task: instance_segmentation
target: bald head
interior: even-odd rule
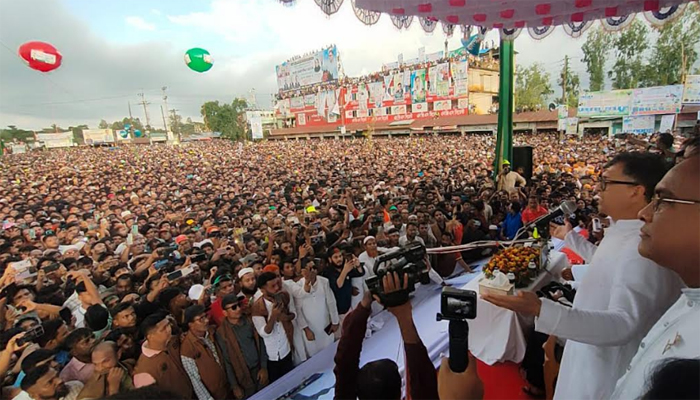
[[[116,343],[110,341],[106,341],[96,345],[92,353],[92,362],[95,366],[95,371],[99,374],[105,374],[112,368],[116,367],[118,362],[117,351],[117,347]]]
[[[676,271],[689,287],[700,288],[700,153],[696,152],[671,169],[656,187],[655,194],[660,200],[656,200],[639,212],[639,218],[646,223],[641,230],[642,239],[639,245],[639,251],[641,255],[654,261],[664,267]]]

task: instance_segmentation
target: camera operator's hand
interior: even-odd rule
[[[382,278],[382,283],[383,293],[389,295],[389,294],[403,290],[407,290],[408,286],[408,274],[403,274],[403,285],[401,285],[401,280],[397,272],[394,272],[386,275]],[[388,310],[398,319],[407,315],[411,318],[412,307],[410,301],[408,301],[400,305],[392,307],[388,307]],[[374,295],[374,299],[380,304],[382,304],[380,298],[376,295]]]
[[[449,366],[448,357],[443,357],[438,375],[438,391],[440,400],[471,400],[482,399],[484,393],[483,384],[477,373],[477,363],[475,358],[469,352],[469,364],[467,368],[464,372],[460,373],[453,372]]]

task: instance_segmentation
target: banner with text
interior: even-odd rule
[[[662,114],[672,114],[679,113],[681,109],[681,102],[683,94],[684,85],[673,85],[669,86],[662,86],[634,89],[633,92],[630,105],[630,115],[633,116]]]
[[[644,115],[642,116],[627,116],[623,118],[623,133],[642,134],[650,134],[654,133],[655,129],[655,115]]]
[[[632,90],[625,89],[621,90],[605,91],[584,93],[579,96],[578,117],[601,117],[624,116],[629,115],[629,110],[632,92]]]
[[[682,103],[687,104],[700,104],[700,75],[686,75],[686,81],[684,85],[684,91],[683,96]]]
[[[338,66],[337,61],[338,57],[336,45],[296,59],[291,60],[276,66],[276,73],[279,92],[281,92],[298,89],[303,87],[320,83],[329,83],[337,81],[338,77]]]

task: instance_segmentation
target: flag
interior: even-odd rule
[[[476,34],[471,36],[467,39],[462,38],[462,44],[465,49],[471,54],[475,56],[479,56],[481,47],[481,43],[483,38],[480,35]]]

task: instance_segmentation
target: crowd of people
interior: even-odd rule
[[[356,386],[356,379],[370,379],[392,367],[381,363],[360,370],[357,365],[366,323],[373,306],[365,280],[374,276],[373,263],[380,254],[417,243],[433,248],[490,239],[511,240],[522,226],[569,199],[578,205],[573,224],[590,229],[593,217],[599,214],[600,189],[602,172],[614,154],[640,146],[628,140],[596,136],[576,139],[542,135],[516,135],[516,143],[534,146],[534,174],[526,180],[524,170],[512,170],[509,161],[493,171],[494,138],[490,135],[412,137],[400,139],[292,141],[246,144],[218,141],[185,144],[181,146],[123,146],[112,148],[74,148],[16,155],[0,158],[0,324],[2,328],[0,362],[4,396],[11,399],[155,398],[160,390],[184,399],[243,399],[251,396],[340,338],[338,363],[337,393],[372,399],[371,386]],[[429,261],[438,279],[469,270],[468,262],[484,255],[467,252],[435,256]],[[423,349],[412,322],[410,305],[389,308],[399,321],[406,348],[424,368]],[[438,384],[429,379],[422,384],[416,368],[410,368],[413,389],[434,394]],[[394,290],[395,282],[384,280],[385,290]]]

